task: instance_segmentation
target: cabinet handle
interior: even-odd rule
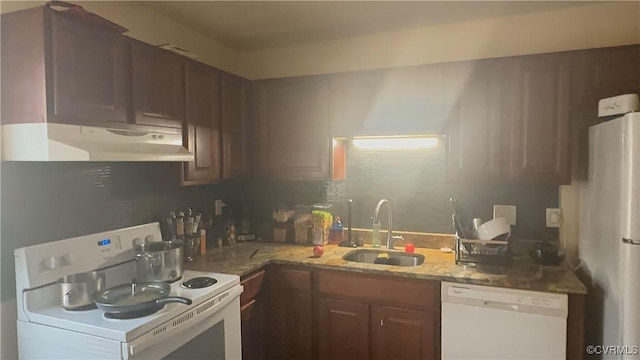
[[[380,321],[380,325],[381,327],[384,326],[384,321],[382,318]]]

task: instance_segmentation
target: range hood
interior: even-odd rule
[[[155,131],[128,130],[50,123],[32,123],[28,124],[8,124],[2,126],[2,161],[175,161],[194,161],[194,155],[182,146],[182,134],[166,133]]]

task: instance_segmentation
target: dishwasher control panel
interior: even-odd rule
[[[548,293],[525,290],[520,290],[504,288],[452,283],[448,283],[442,282],[442,302],[451,301],[455,302],[462,301],[466,303],[476,303],[479,305],[497,305],[501,304],[516,309],[520,306],[566,311],[568,298],[566,294]]]

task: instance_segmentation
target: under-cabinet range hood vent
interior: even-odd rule
[[[178,133],[166,133],[154,131],[127,130],[49,123],[32,123],[28,124],[10,124],[2,126],[2,161],[177,161],[193,161],[194,155],[182,146],[182,135]]]

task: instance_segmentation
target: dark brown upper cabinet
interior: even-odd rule
[[[43,7],[38,7],[2,15],[1,45],[2,49],[2,124],[15,123],[54,122],[59,123],[123,127],[127,126],[130,97],[128,82],[129,39],[116,32],[93,26]]]
[[[186,120],[183,132],[183,143],[194,155],[194,161],[183,163],[183,184],[188,185],[211,183],[221,178],[221,151],[220,142],[221,124],[220,87],[221,75],[219,71],[198,63],[189,61],[186,65]]]
[[[585,50],[576,52],[575,56],[578,62],[578,66],[575,70],[576,74],[574,82],[576,85],[572,92],[574,97],[580,105],[596,108],[598,100],[608,97],[631,93],[640,93],[640,44],[610,48]]]
[[[631,93],[640,93],[640,44],[618,47],[594,49],[578,51],[573,54],[572,75],[572,88],[571,92],[572,104],[585,123],[589,120],[597,120],[597,104],[600,99],[608,97]]]
[[[444,104],[444,81],[443,66],[436,64],[405,67],[385,70],[382,88],[376,101],[371,117],[371,122],[363,135],[424,135],[441,134],[446,115]]]
[[[126,123],[129,94],[126,80],[127,58],[129,54],[127,39],[119,34],[81,24],[66,17],[52,12],[51,17],[51,83],[54,90],[48,94],[51,98],[50,104],[52,117],[48,120],[53,122],[83,124],[87,125],[113,122]]]
[[[477,180],[496,180],[502,176],[503,162],[502,140],[504,135],[509,135],[503,133],[504,124],[501,93],[502,87],[502,78],[499,71],[500,65],[494,60],[488,60],[448,64],[445,69],[445,89],[444,93],[447,98],[446,106],[443,110],[447,117],[447,124],[445,128],[448,141],[447,164],[447,177],[451,179],[466,178],[472,177]]]
[[[306,77],[261,81],[257,85],[257,112],[259,144],[257,158],[261,173],[270,177],[292,179],[329,179],[331,175],[331,146],[329,116],[329,81],[327,77],[311,76]]]
[[[331,135],[335,137],[349,137],[361,135],[365,132],[368,123],[371,122],[371,116],[379,96],[382,84],[383,76],[383,71],[368,71],[348,74],[336,75],[331,80]]]
[[[512,180],[523,180],[548,183],[566,184],[570,182],[569,150],[570,60],[566,53],[512,58],[505,67],[509,75],[504,95],[507,106],[507,118],[510,131],[507,152],[510,156],[508,178]]]
[[[249,175],[250,171],[249,156],[249,145],[250,141],[249,134],[250,106],[250,82],[244,79],[225,73],[222,77],[222,99],[221,103],[222,115],[222,177],[225,179],[240,178]]]
[[[332,135],[344,137],[357,136],[419,135],[440,134],[446,117],[443,84],[444,79],[441,65],[424,65],[339,75],[334,77],[331,86],[331,109]]]
[[[133,41],[131,45],[133,107],[135,116],[135,123],[137,124],[175,128],[180,128],[185,118],[185,59],[177,55],[141,42]]]

